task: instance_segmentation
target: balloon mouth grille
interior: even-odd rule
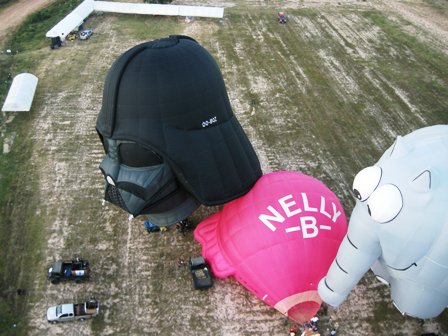
[[[105,192],[105,200],[113,204],[118,206],[123,209],[129,212],[123,199],[118,189],[118,188],[113,185],[109,184],[107,184]]]

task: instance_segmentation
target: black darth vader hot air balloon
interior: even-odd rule
[[[208,51],[192,38],[185,36],[171,36],[137,45],[126,52],[115,61],[108,73],[105,81],[102,107],[97,120],[96,128],[106,152],[100,168],[106,180],[105,198],[134,216],[146,213],[151,221],[163,226],[171,225],[191,214],[200,205],[218,205],[226,203],[247,193],[262,174],[259,161],[255,152],[231,108],[224,81],[218,65]]]

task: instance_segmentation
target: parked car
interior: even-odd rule
[[[89,300],[81,303],[74,304],[74,303],[65,304],[61,304],[51,307],[47,309],[47,321],[50,323],[59,323],[77,320],[81,320],[81,321],[95,317],[99,314],[99,302],[94,298]]]
[[[192,274],[193,282],[195,289],[205,289],[213,286],[212,274],[208,265],[202,256],[197,257],[191,257],[190,259],[189,266],[191,274]]]
[[[79,33],[79,38],[82,40],[86,40],[90,38],[93,34],[93,30],[89,29],[85,30],[84,30]]]
[[[71,260],[58,260],[53,263],[48,269],[48,279],[54,284],[58,284],[60,281],[73,280],[76,282],[80,282],[89,278],[90,274],[89,262],[86,260],[80,258],[76,258]]]
[[[287,20],[286,21],[286,16],[284,12],[278,12],[277,18],[279,23],[281,24],[285,24]]]

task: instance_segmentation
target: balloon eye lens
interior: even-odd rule
[[[380,187],[372,193],[368,201],[367,206],[370,215],[373,220],[380,223],[386,223],[392,221],[400,212],[403,206],[403,200],[401,192],[397,186],[391,184],[387,184]]]
[[[370,166],[362,170],[356,175],[354,180],[352,189],[355,197],[362,202],[368,199],[373,192],[378,186],[380,182],[382,174],[381,168],[377,166]]]
[[[152,151],[143,147],[136,143],[121,143],[118,147],[120,162],[130,167],[145,167],[157,165],[163,163],[163,159],[159,155]]]

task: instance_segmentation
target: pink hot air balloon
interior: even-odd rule
[[[317,179],[297,172],[275,172],[264,175],[260,178],[249,193],[225,205],[223,209],[201,222],[194,232],[195,237],[202,245],[202,254],[209,263],[215,276],[221,278],[233,276],[244,286],[259,298],[285,315],[299,323],[305,322],[317,313],[322,302],[317,292],[318,283],[326,274],[347,231],[347,220],[343,209],[336,195]]]

